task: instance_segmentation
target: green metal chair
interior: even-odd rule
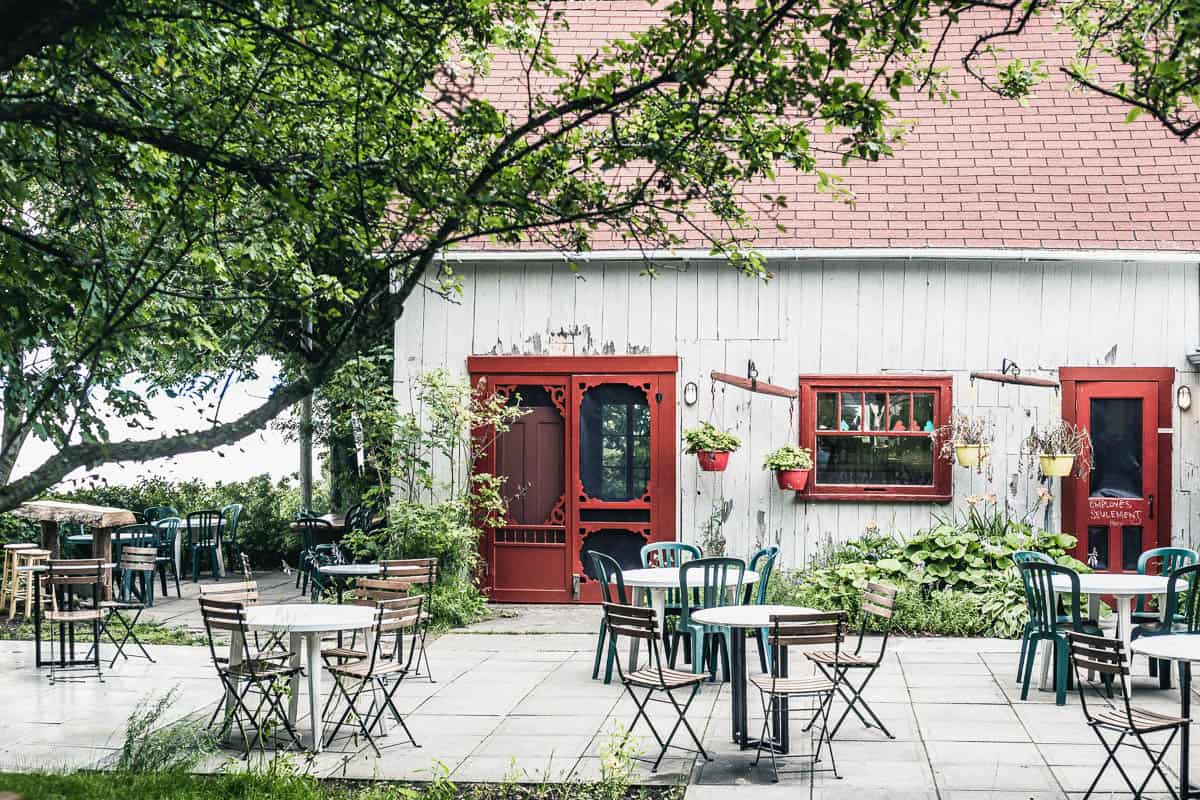
[[[160,578],[163,596],[168,597],[167,573],[169,568],[175,584],[178,597],[181,597],[179,574],[179,567],[175,559],[175,546],[182,520],[177,516],[160,519],[150,524],[157,533],[157,541],[158,555],[156,559],[156,569]]]
[[[686,562],[700,559],[703,554],[699,547],[681,542],[654,542],[641,547],[640,560],[643,568],[662,567],[666,568],[679,567]],[[671,589],[666,592],[662,633],[669,660],[670,658],[671,632],[677,624],[680,611],[680,598],[678,590]]]
[[[233,503],[225,506],[221,509],[222,520],[221,543],[223,547],[227,546],[231,556],[235,556],[239,551],[238,538],[238,522],[244,506],[239,503]]]
[[[221,511],[213,509],[191,512],[187,516],[188,538],[188,551],[190,556],[193,582],[198,582],[200,571],[200,554],[208,555],[213,579],[219,579],[219,551],[223,516]]]
[[[1179,568],[1200,562],[1200,555],[1188,548],[1176,547],[1161,547],[1144,551],[1139,558],[1136,571],[1141,575],[1156,574],[1168,578]],[[1135,608],[1132,613],[1132,620],[1135,624],[1144,623],[1154,624],[1160,621],[1160,614],[1156,611],[1146,609],[1145,596],[1138,596]],[[1156,572],[1151,572],[1152,561],[1158,568]]]
[[[1197,580],[1200,575],[1200,563],[1192,563],[1177,568],[1169,576],[1168,589],[1165,601],[1164,612],[1161,616],[1155,615],[1152,620],[1134,626],[1131,631],[1131,639],[1147,636],[1159,636],[1177,633],[1196,633],[1200,627],[1200,622],[1197,618]],[[1170,676],[1169,663],[1151,658],[1151,676],[1157,675],[1162,689],[1170,688]]]
[[[1068,567],[1031,559],[1018,565],[1022,578],[1031,625],[1025,638],[1028,648],[1022,679],[1021,699],[1026,701],[1031,681],[1037,642],[1047,641],[1052,642],[1055,670],[1056,705],[1064,705],[1069,680],[1067,631],[1101,635],[1099,628],[1093,624],[1085,625],[1080,612],[1080,585],[1078,573]],[[1061,619],[1056,606],[1053,582],[1056,576],[1065,576],[1071,587],[1067,608],[1066,622]]]
[[[694,673],[700,673],[707,668],[711,678],[715,681],[718,655],[720,655],[723,674],[727,680],[730,676],[728,653],[730,632],[727,627],[706,625],[691,620],[693,610],[740,604],[742,599],[741,587],[746,563],[736,558],[718,557],[697,559],[683,563],[680,568],[680,596],[694,600],[696,609],[689,603],[681,603],[678,623],[672,635],[670,662],[673,669],[677,659],[679,646],[683,638],[688,638],[691,665]]]
[[[622,605],[630,605],[623,579],[623,572],[618,561],[607,555],[596,551],[590,551],[594,574],[599,582],[604,603],[616,603]],[[592,679],[598,679],[602,653],[607,650],[604,684],[611,683],[614,661],[618,658],[615,637],[608,636],[606,621],[602,619],[597,640]]]
[[[296,580],[296,587],[302,593],[308,592],[308,584],[315,577],[320,580],[316,573],[318,562],[332,561],[332,545],[319,543],[320,538],[332,538],[332,526],[327,520],[316,518],[298,516],[294,524],[299,534],[300,550]]]
[[[1035,562],[1044,563],[1054,563],[1053,559],[1042,553],[1035,551],[1018,550],[1011,553],[1011,558],[1018,569],[1021,563]],[[1017,676],[1018,682],[1022,678],[1027,650],[1028,638],[1035,624],[1031,618],[1023,625],[1022,639]]]
[[[87,534],[85,527],[79,523],[64,522],[59,524],[59,550],[61,559],[84,559],[91,558],[92,553],[91,546],[71,543],[69,537]]]
[[[144,521],[147,523],[152,523],[172,517],[177,518],[180,516],[178,511],[173,507],[165,506],[153,506],[146,508],[143,512]]]
[[[755,585],[746,585],[743,603],[747,605],[765,605],[767,600],[769,580],[780,550],[779,546],[769,546],[759,550],[753,554],[748,564],[748,569],[758,573],[759,577]],[[757,646],[762,672],[769,674],[771,670],[771,650],[767,645],[770,627],[763,627],[753,631]]]

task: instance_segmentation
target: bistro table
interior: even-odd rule
[[[132,511],[118,508],[54,501],[32,501],[24,503],[9,513],[20,518],[39,522],[41,527],[41,547],[50,551],[52,560],[60,557],[59,523],[70,523],[86,525],[92,532],[92,556],[108,563],[113,560],[112,547],[112,534],[114,529],[137,521]],[[105,588],[105,599],[111,599],[111,582]]]
[[[750,735],[748,719],[745,631],[770,626],[772,616],[817,613],[816,609],[792,606],[765,605],[735,605],[701,609],[691,613],[692,619],[703,624],[733,628],[738,632],[730,637],[730,645],[732,712],[732,739],[742,749],[760,746],[760,740]],[[761,744],[786,755],[789,748],[788,702],[785,696],[780,698],[772,717],[772,739]],[[787,677],[787,648],[779,648],[777,668],[780,677]]]
[[[666,595],[669,590],[680,588],[680,567],[651,567],[625,570],[622,574],[624,586],[640,590],[644,600],[647,595],[649,601],[642,603],[653,608],[660,627],[665,626],[665,615]],[[629,659],[630,670],[636,670],[639,651],[639,640],[631,637]],[[758,573],[752,570],[745,570],[742,577],[741,586],[756,583],[759,577]],[[632,601],[638,606],[639,593],[635,592]],[[734,589],[733,583],[729,583],[727,588]]]
[[[1191,663],[1200,662],[1200,635],[1186,633],[1138,638],[1131,646],[1129,652],[1155,658],[1179,662],[1181,675],[1180,695],[1181,699],[1181,717],[1190,718],[1190,699]],[[1189,768],[1190,724],[1184,724],[1180,733],[1180,798],[1184,799],[1200,797],[1200,789],[1193,788],[1190,783]]]
[[[120,551],[124,546],[149,541],[156,545],[158,540],[156,534],[145,532],[117,532],[112,534],[110,540],[113,547],[113,561],[120,563]],[[77,534],[66,537],[66,543],[74,545],[93,544],[94,538],[92,534]]]
[[[1099,620],[1099,604],[1101,595],[1112,595],[1117,603],[1118,634],[1128,653],[1132,640],[1132,606],[1137,597],[1145,595],[1166,595],[1170,578],[1159,576],[1125,573],[1097,573],[1079,574],[1080,594],[1089,596],[1088,617]],[[1042,675],[1041,685],[1044,690],[1050,685],[1049,666],[1052,657],[1052,642],[1044,641],[1042,648]],[[1072,587],[1069,577],[1060,575],[1053,578],[1053,588],[1058,593],[1070,593]]]
[[[342,604],[344,591],[346,587],[344,579],[356,577],[379,577],[384,570],[379,563],[363,563],[361,564],[340,564],[322,565],[317,567],[317,573],[335,578],[336,595],[338,604]]]
[[[302,640],[304,644],[310,711],[311,734],[315,753],[323,750],[323,738],[321,696],[321,679],[323,671],[320,655],[322,635],[362,630],[367,638],[369,647],[376,616],[375,608],[352,605],[304,604],[268,604],[245,607],[245,622],[247,630],[289,634],[292,666],[300,666]],[[294,726],[298,717],[299,689],[300,673],[292,677],[289,706],[289,718]],[[243,648],[239,633],[235,632],[231,640],[230,665],[242,662]],[[236,700],[228,696],[226,709],[234,709]]]

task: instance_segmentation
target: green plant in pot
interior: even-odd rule
[[[959,465],[969,468],[981,469],[988,460],[994,435],[992,420],[981,417],[975,417],[956,411],[949,422],[936,430],[934,435],[937,442],[939,456],[948,461],[954,459]]]
[[[1093,467],[1090,433],[1086,429],[1065,421],[1060,421],[1043,429],[1033,429],[1023,442],[1023,452],[1028,458],[1028,462],[1031,468],[1035,455],[1041,474],[1047,477],[1065,477],[1073,474],[1081,478],[1090,473]]]
[[[730,454],[740,448],[741,442],[737,436],[721,430],[708,422],[704,422],[698,427],[684,430],[685,452],[697,455],[701,471],[724,471],[728,464]]]
[[[777,482],[780,489],[796,491],[801,491],[805,488],[813,463],[809,449],[788,444],[776,449],[767,455],[763,464],[763,469],[775,472]]]

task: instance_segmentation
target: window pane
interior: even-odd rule
[[[818,430],[835,430],[837,426],[837,393],[822,392],[817,395],[816,426]]]
[[[907,393],[892,393],[889,397],[889,411],[888,430],[895,431],[906,431],[910,430],[911,395]]]
[[[1090,423],[1095,465],[1090,477],[1090,497],[1137,498],[1142,496],[1142,400],[1138,398],[1093,398],[1090,402]]]
[[[642,390],[623,384],[605,384],[588,390],[583,398],[580,409],[580,476],[586,493],[597,500],[622,501],[640,498],[646,491],[650,465],[649,439],[650,413],[647,397]]]
[[[1136,571],[1139,559],[1142,552],[1142,540],[1143,530],[1141,526],[1123,526],[1122,531],[1123,569],[1127,571]]]
[[[842,392],[841,397],[841,418],[840,431],[858,431],[862,429],[862,393],[856,393]]]
[[[928,437],[848,436],[817,436],[817,482],[823,484],[929,486],[933,484],[933,442]]]
[[[1089,526],[1087,536],[1087,556],[1086,563],[1094,569],[1104,570],[1108,568],[1109,555],[1108,528],[1104,526]]]
[[[914,429],[931,433],[935,431],[936,425],[934,418],[934,395],[930,393],[913,393],[913,413]]]
[[[881,392],[866,393],[865,400],[866,429],[876,431],[885,430],[884,423],[886,411],[886,394]]]

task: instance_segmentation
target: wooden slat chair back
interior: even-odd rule
[[[228,602],[244,605],[252,605],[257,603],[259,599],[259,589],[256,581],[246,581],[242,582],[207,585],[199,586],[200,599]]]
[[[51,559],[47,562],[46,583],[52,590],[59,587],[80,586],[105,582],[105,569],[100,559]]]
[[[122,550],[120,565],[121,570],[146,571],[153,571],[158,553],[157,547],[126,546]]]
[[[412,585],[431,585],[435,583],[437,578],[437,558],[420,558],[418,559],[401,559],[381,560],[379,563],[381,567],[381,574],[384,578],[405,580]]]
[[[806,612],[784,615],[771,615],[770,620],[768,643],[774,648],[800,646],[817,646],[833,644],[837,651],[845,638],[846,626],[846,613],[841,611],[832,612]]]
[[[42,615],[44,620],[59,627],[60,655],[55,659],[53,651],[56,637],[51,636],[50,682],[54,683],[59,673],[77,671],[84,667],[94,671],[96,677],[102,679],[98,646],[104,613],[100,605],[105,586],[110,582],[109,572],[100,559],[51,559],[46,562],[45,587],[51,598],[51,609],[43,613],[40,608],[35,608],[33,613]],[[76,658],[74,628],[78,624],[87,624],[92,629],[92,646],[84,658]],[[69,640],[65,633],[68,628],[72,631]]]
[[[406,597],[413,583],[402,578],[358,578],[350,595],[350,602],[360,605],[373,605],[378,601],[392,600]]]

